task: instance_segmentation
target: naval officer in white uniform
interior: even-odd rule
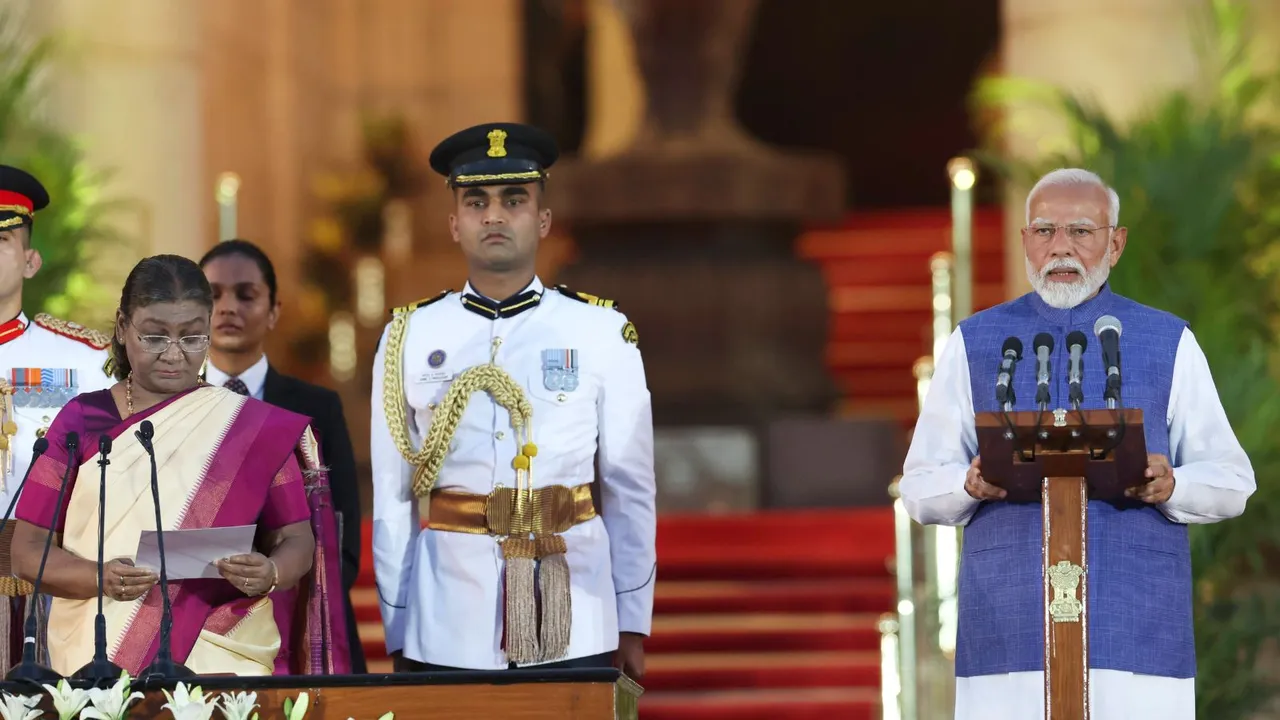
[[[515,123],[471,127],[443,141],[431,154],[431,167],[448,178],[456,201],[449,228],[468,260],[469,280],[461,293],[448,292],[396,311],[381,340],[374,364],[371,451],[374,488],[374,555],[387,647],[400,669],[501,669],[530,666],[586,667],[615,665],[636,679],[644,675],[643,640],[650,632],[655,580],[655,493],[650,402],[635,327],[607,300],[543,285],[533,270],[537,245],[550,229],[551,213],[542,203],[546,170],[558,157],[554,141],[539,129]],[[592,498],[599,461],[599,497]]]
[[[109,337],[104,334],[42,313],[30,318],[23,311],[23,283],[39,271],[43,260],[33,241],[34,216],[49,204],[48,192],[36,178],[19,168],[0,165],[0,513],[7,511],[30,464],[34,443],[48,428],[59,410],[76,394],[108,388],[115,382],[107,372]],[[10,617],[22,611],[21,597],[31,593],[30,585],[14,577],[0,577],[0,594],[14,601],[0,601],[0,667],[6,672],[20,650],[21,633],[9,633]]]

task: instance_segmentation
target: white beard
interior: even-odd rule
[[[1111,266],[1111,253],[1109,249],[1107,255],[1090,271],[1086,271],[1082,263],[1073,258],[1064,258],[1050,261],[1037,273],[1028,259],[1024,258],[1027,277],[1033,289],[1048,306],[1060,309],[1070,309],[1086,301],[1099,291],[1108,278]],[[1060,269],[1075,269],[1079,274],[1079,280],[1069,283],[1050,281],[1046,278],[1049,273]]]

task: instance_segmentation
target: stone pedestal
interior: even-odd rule
[[[839,219],[844,204],[843,174],[837,160],[782,152],[761,145],[740,128],[731,111],[738,63],[757,4],[756,0],[617,0],[629,27],[647,103],[642,123],[630,143],[607,158],[569,159],[552,171],[552,204],[558,218],[569,223],[580,252],[576,262],[560,271],[559,283],[615,299],[638,327],[658,424],[744,423],[788,413],[820,413],[830,410],[837,395],[824,363],[828,318],[826,289],[818,268],[795,257],[791,246],[803,222]]]

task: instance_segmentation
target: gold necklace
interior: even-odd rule
[[[125,380],[127,414],[131,417],[134,413],[134,409],[132,397],[132,371]],[[208,383],[202,378],[198,378],[196,383],[197,387],[203,387]]]

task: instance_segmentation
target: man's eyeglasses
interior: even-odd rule
[[[1061,225],[1037,224],[1024,228],[1024,232],[1042,240],[1049,241],[1056,237],[1059,232],[1064,232],[1069,239],[1076,241],[1085,241],[1093,239],[1099,231],[1114,229],[1115,225],[1097,226],[1081,224]]]

